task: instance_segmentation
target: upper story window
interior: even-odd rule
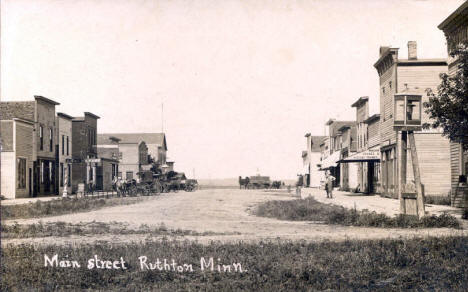
[[[392,81],[389,81],[389,88],[392,89]]]
[[[61,146],[62,151],[62,155],[66,154],[65,153],[65,135],[62,135],[62,146],[61,144],[62,148]]]
[[[43,150],[43,127],[41,124],[39,127],[39,134],[40,146],[40,150]]]
[[[66,154],[69,155],[69,136],[67,136],[66,141]]]
[[[385,87],[382,87],[382,91],[384,95],[385,93]]]

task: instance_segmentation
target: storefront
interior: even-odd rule
[[[351,164],[358,163],[358,185],[357,190],[360,192],[369,194],[370,193],[378,193],[380,188],[380,153],[378,149],[372,149],[354,154],[341,160],[340,163],[345,164]]]
[[[335,187],[339,186],[340,182],[340,177],[341,173],[339,163],[341,152],[339,151],[335,151],[329,156],[323,160],[321,166],[320,170],[325,171],[329,171],[331,175],[335,177],[334,184],[333,182],[333,187]]]

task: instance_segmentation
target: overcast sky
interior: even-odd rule
[[[378,112],[378,75],[373,65],[377,59],[380,44],[400,47],[400,57],[407,58],[407,42],[413,40],[418,42],[418,58],[447,58],[445,38],[437,27],[449,14],[462,4],[464,0],[404,1],[337,1],[218,1],[68,0],[1,0],[1,100],[31,100],[34,95],[42,95],[62,103],[56,110],[77,116],[87,110],[99,115],[98,132],[161,132],[161,103],[164,103],[164,127],[167,137],[170,158],[176,162],[176,169],[191,175],[194,168],[197,178],[222,178],[252,175],[257,172],[277,178],[295,178],[302,168],[301,152],[305,147],[304,134],[323,135],[325,121],[331,118],[350,120],[356,117],[351,104],[361,96],[370,96],[371,114]]]

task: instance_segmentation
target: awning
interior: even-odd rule
[[[322,164],[321,169],[323,170],[327,169],[331,167],[336,167],[338,162],[340,159],[340,151],[336,151],[332,153],[332,154],[322,161]]]
[[[376,162],[380,161],[380,150],[365,150],[367,151],[360,152],[343,159],[340,161],[341,163],[360,162],[372,162],[372,161]]]

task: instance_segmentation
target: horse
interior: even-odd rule
[[[239,186],[241,190],[243,185],[245,190],[246,189],[247,189],[250,182],[250,181],[249,177],[247,177],[244,179],[243,180],[241,176],[239,176]]]
[[[117,178],[113,184],[113,188],[117,191],[117,195],[120,196],[125,196],[125,195],[127,192],[130,185],[127,181],[122,179],[123,178]]]

